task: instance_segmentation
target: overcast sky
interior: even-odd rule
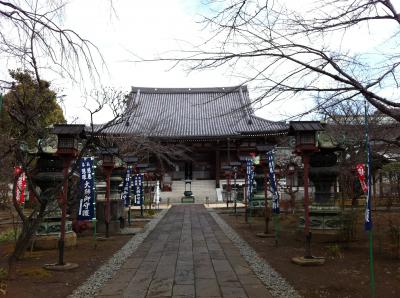
[[[201,87],[230,86],[240,84],[240,80],[231,76],[222,69],[215,71],[188,73],[185,69],[178,67],[171,70],[172,63],[139,63],[129,62],[142,58],[158,57],[171,51],[197,43],[208,36],[202,25],[198,23],[201,14],[207,13],[206,8],[201,4],[201,0],[157,0],[135,1],[127,0],[113,1],[114,13],[108,1],[90,0],[73,0],[67,5],[65,13],[65,27],[70,27],[89,39],[98,46],[106,61],[108,70],[102,69],[101,83],[105,86],[111,86],[128,91],[132,86],[149,87]],[[84,90],[76,85],[64,87],[66,114],[70,122],[77,116],[83,120],[82,100],[78,100]],[[65,85],[65,81],[59,79],[53,83],[61,88]],[[90,86],[88,81],[86,87]]]
[[[103,55],[107,68],[97,64],[101,79],[94,87],[88,78],[81,84],[72,85],[70,81],[45,72],[41,77],[51,81],[53,86],[64,99],[63,109],[69,122],[87,122],[87,113],[82,107],[86,91],[102,86],[109,86],[128,92],[132,86],[141,87],[214,87],[233,86],[242,83],[241,79],[225,69],[221,68],[199,72],[188,73],[185,69],[178,67],[171,69],[172,64],[159,62],[145,63],[136,63],[132,61],[142,58],[155,58],[166,55],[170,56],[171,51],[177,51],[184,48],[189,48],[191,44],[198,44],[210,37],[210,32],[199,22],[203,15],[211,14],[210,8],[202,4],[202,0],[70,0],[65,7],[63,27],[72,29],[95,44]],[[271,120],[281,120],[286,116],[301,111],[305,102],[298,104],[277,103],[273,106],[268,106],[261,110],[257,111],[258,115]],[[354,52],[366,50],[366,42],[369,32],[365,31],[347,35],[347,40],[342,40],[341,45],[345,44]],[[388,37],[390,30],[374,27],[373,30],[381,30],[382,34],[375,40],[367,42],[370,47],[380,43]],[[292,9],[307,9],[307,3],[316,3],[312,0],[304,0],[300,1],[288,0]],[[94,121],[103,122],[108,115],[104,113]],[[3,76],[7,69],[3,68],[0,72]],[[250,98],[253,91],[250,87]]]

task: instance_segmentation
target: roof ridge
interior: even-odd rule
[[[224,93],[239,92],[240,88],[244,92],[248,91],[246,85],[236,85],[238,86],[218,87],[199,87],[189,88],[191,87],[185,88],[167,88],[161,87],[163,88],[153,87],[136,87],[132,86],[131,88],[131,92],[136,93],[139,89],[141,93]]]

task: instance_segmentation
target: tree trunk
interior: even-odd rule
[[[19,236],[15,245],[14,251],[12,253],[8,259],[8,273],[9,279],[13,279],[15,278],[16,268],[15,264],[17,260],[21,259],[24,253],[27,249],[31,238],[33,233],[32,225],[28,226],[24,225],[20,235]]]
[[[16,262],[21,259],[28,248],[30,242],[40,223],[43,219],[46,206],[46,204],[41,204],[39,214],[35,217],[29,218],[23,223],[22,230],[16,242],[14,250],[8,259],[8,279],[15,279],[16,275]]]

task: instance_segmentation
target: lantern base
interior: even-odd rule
[[[71,270],[75,269],[79,267],[79,265],[75,263],[66,263],[62,265],[56,263],[54,264],[45,264],[43,267],[44,269],[52,271],[64,271]]]
[[[342,212],[338,206],[330,206],[322,205],[314,203],[309,207],[310,225],[310,229],[313,233],[317,233],[324,234],[322,233],[333,234],[338,234],[343,231],[344,225],[343,216]],[[304,216],[300,216],[298,227],[300,229],[304,229],[305,221]]]
[[[257,233],[256,236],[262,238],[275,238],[275,234],[271,233],[265,234],[267,233],[261,232],[263,233]]]
[[[299,257],[294,257],[292,258],[292,262],[298,265],[303,266],[319,266],[324,264],[325,262],[325,258],[323,257],[317,257],[313,256],[309,258],[307,258],[303,256]]]

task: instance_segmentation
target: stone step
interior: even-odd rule
[[[208,197],[210,203],[211,202],[215,202],[217,199],[217,197],[215,189],[213,191],[207,192],[193,192],[193,195],[195,198],[196,203],[205,203],[206,201],[206,197]],[[160,196],[164,202],[168,199],[169,199],[170,203],[178,203],[180,202],[182,197],[183,197],[183,192],[179,193],[173,192],[162,192],[161,191]]]
[[[217,199],[215,184],[215,180],[192,180],[190,188],[189,185],[186,185],[186,189],[191,190],[195,199],[195,203],[206,203],[206,198],[207,196],[210,202],[215,202]],[[169,199],[169,203],[181,203],[181,199],[184,195],[183,194],[185,190],[185,181],[173,181],[171,187],[172,185],[172,191],[168,192],[161,192],[160,195],[163,201]]]

